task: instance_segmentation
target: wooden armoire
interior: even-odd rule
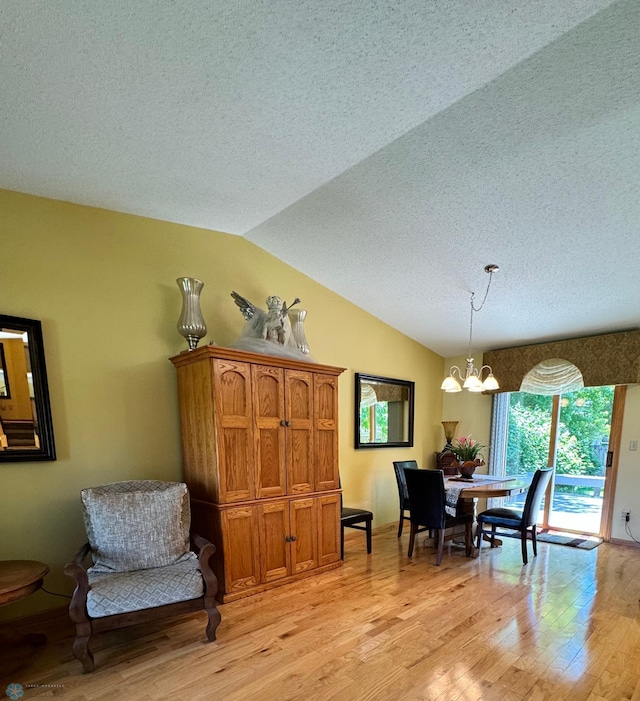
[[[340,566],[340,489],[338,463],[338,377],[345,369],[209,345],[170,359],[177,369],[184,477],[191,495],[192,529],[215,543],[214,568],[220,584],[219,599],[226,602]]]

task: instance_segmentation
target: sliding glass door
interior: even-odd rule
[[[610,446],[614,392],[614,386],[585,388],[563,395],[545,396],[519,392],[501,396],[502,411],[494,413],[494,422],[499,415],[506,424],[505,448],[502,461],[504,474],[518,476],[529,481],[537,468],[555,464],[556,469],[553,483],[538,517],[539,526],[574,532],[601,535],[603,530],[603,508],[606,504],[608,469],[612,464],[613,450]],[[509,507],[523,507],[524,496]],[[500,472],[500,459],[493,462]]]

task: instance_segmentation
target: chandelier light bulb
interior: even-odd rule
[[[462,389],[458,381],[451,374],[445,378],[441,385],[440,389],[448,393],[460,392]]]
[[[483,383],[483,390],[491,391],[499,389],[499,385],[497,381],[492,372],[489,372],[488,376]]]

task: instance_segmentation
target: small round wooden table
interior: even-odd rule
[[[36,591],[42,587],[44,578],[49,571],[49,567],[42,562],[29,560],[9,560],[0,562],[0,607],[23,598]],[[46,636],[37,634],[23,636],[23,640],[39,645],[46,642]],[[16,642],[12,637],[11,642]]]
[[[36,591],[42,586],[44,577],[49,571],[49,567],[42,562],[29,560],[9,560],[0,562],[0,605],[4,605],[23,598]]]

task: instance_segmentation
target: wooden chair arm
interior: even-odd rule
[[[207,545],[211,545],[213,548],[213,552],[215,552],[215,547],[210,541],[203,537],[191,531],[190,536],[192,545],[197,554]]]
[[[198,555],[199,566],[205,583],[205,593],[207,597],[213,599],[217,593],[218,589],[218,583],[217,578],[210,565],[210,559],[216,551],[215,547],[211,542],[195,533],[191,533],[191,541]]]
[[[76,585],[69,608],[70,617],[73,622],[77,624],[88,621],[86,610],[86,605],[87,595],[90,589],[87,572],[82,563],[91,551],[90,545],[87,541],[78,551],[71,562],[67,563],[64,568],[64,573],[72,578],[76,581]]]

